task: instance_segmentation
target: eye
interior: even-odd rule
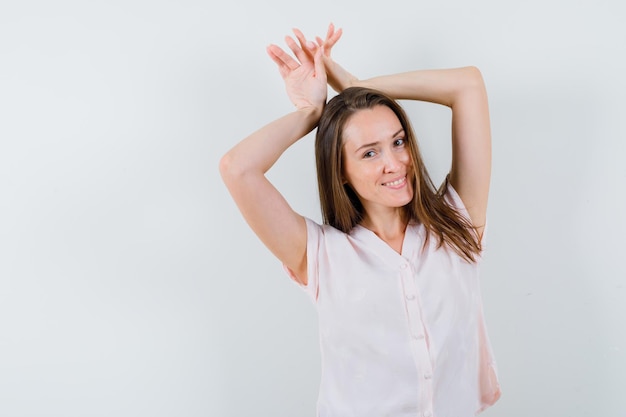
[[[403,138],[397,138],[394,142],[394,146],[399,147],[401,147],[405,145],[405,139]]]
[[[375,151],[371,150],[364,153],[363,158],[365,159],[374,157],[376,155]]]

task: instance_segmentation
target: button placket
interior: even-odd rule
[[[433,397],[432,376],[432,365],[428,346],[426,338],[426,333],[421,312],[421,305],[413,273],[408,263],[401,263],[400,268],[403,294],[405,299],[404,303],[407,314],[408,326],[411,337],[411,349],[418,374],[421,376],[418,392],[418,404],[420,404],[420,411],[424,416],[432,410]]]
[[[412,338],[416,340],[425,340],[425,334],[424,325],[422,321],[417,290],[410,268],[409,269],[406,263],[401,265],[402,270],[401,274],[402,278],[402,284],[405,301],[405,306],[408,318],[408,323]]]

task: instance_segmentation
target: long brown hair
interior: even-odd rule
[[[351,187],[343,181],[343,130],[349,118],[360,110],[382,105],[392,110],[398,118],[405,132],[413,170],[412,182],[414,193],[412,200],[404,208],[409,219],[420,222],[424,225],[427,233],[425,245],[432,232],[437,237],[439,248],[445,243],[469,262],[474,262],[482,249],[478,235],[471,222],[444,200],[443,196],[446,191],[447,180],[438,191],[432,181],[423,162],[411,124],[403,109],[395,100],[376,90],[359,87],[349,87],[331,99],[325,107],[318,125],[315,144],[318,184],[323,222],[348,234],[363,218],[364,209],[357,195]]]

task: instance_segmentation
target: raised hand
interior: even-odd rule
[[[336,92],[340,92],[353,85],[359,79],[347,71],[334,61],[331,56],[331,51],[334,46],[342,36],[342,28],[336,30],[334,24],[330,22],[325,39],[316,36],[316,43],[307,40],[300,30],[294,28],[294,33],[299,40],[300,44],[309,56],[313,56],[321,48],[323,52],[322,56],[327,77],[328,83]]]
[[[284,81],[289,98],[298,109],[313,107],[320,109],[325,105],[327,94],[327,79],[322,56],[322,48],[316,48],[313,42],[298,45],[292,37],[288,36],[284,39],[295,56],[296,60],[277,45],[272,44],[267,47],[267,52],[271,59],[277,64],[280,74]]]
[[[318,37],[315,38],[319,46],[322,46],[324,49],[324,54],[326,58],[331,58],[331,49],[337,42],[340,38],[342,34],[342,29],[340,28],[336,30],[333,23],[330,23],[327,32],[325,41]]]

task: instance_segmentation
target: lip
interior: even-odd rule
[[[395,179],[394,180],[382,183],[383,186],[394,189],[398,189],[404,187],[407,183],[406,179],[407,179],[406,175]]]

